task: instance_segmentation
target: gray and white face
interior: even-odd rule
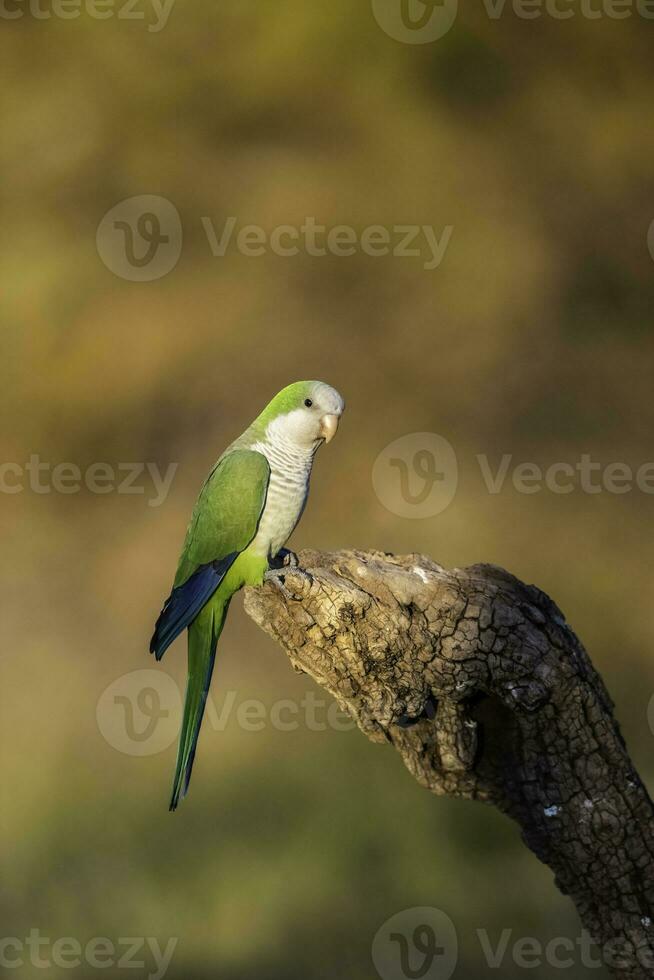
[[[345,407],[344,399],[336,389],[322,382],[312,382],[304,387],[297,400],[297,406],[277,418],[273,424],[278,433],[300,447],[308,449],[316,449],[323,442],[330,442],[337,430],[339,421]]]

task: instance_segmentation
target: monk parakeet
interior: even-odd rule
[[[157,620],[150,646],[158,661],[181,631],[188,629],[188,681],[170,808],[174,810],[187,792],[218,642],[231,598],[244,585],[261,585],[270,561],[276,557],[298,523],[306,503],[313,460],[319,445],[332,439],[345,406],[342,396],[333,388],[319,380],[293,383],[279,392],[238,439],[227,448],[211,470],[201,490],[190,521],[171,592]]]

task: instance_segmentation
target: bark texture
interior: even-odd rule
[[[539,858],[553,869],[557,886],[574,900],[582,921],[600,947],[606,965],[616,976],[630,979],[654,976],[654,808],[629,758],[605,686],[559,609],[542,591],[489,564],[448,571],[425,556],[346,551],[331,554],[306,551],[269,574],[262,588],[246,590],[246,610],[258,625],[282,645],[295,668],[310,675],[354,717],[360,729],[373,741],[392,743],[415,778],[433,793],[483,801],[495,805],[519,823],[524,841]]]

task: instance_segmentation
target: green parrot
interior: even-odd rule
[[[276,557],[298,523],[306,503],[313,460],[319,446],[333,438],[345,403],[337,390],[320,381],[304,381],[291,384],[278,393],[255,420],[220,456],[202,487],[189,524],[171,592],[157,620],[150,646],[158,662],[177,635],[188,628],[188,681],[170,807],[173,811],[187,793],[204,709],[212,674],[216,649],[231,598],[243,585],[261,585],[270,561]]]

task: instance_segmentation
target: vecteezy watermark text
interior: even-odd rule
[[[481,928],[475,930],[480,953],[489,969],[499,971],[509,963],[521,969],[530,970],[546,967],[562,970],[607,968],[620,971],[636,967],[654,970],[654,949],[652,945],[652,919],[644,915],[635,928],[627,929],[624,934],[602,944],[597,944],[585,929],[576,937],[555,937],[547,941],[531,936],[519,936],[512,928],[505,928],[495,935]],[[393,914],[377,931],[372,944],[372,958],[376,971],[383,980],[449,980],[454,974],[458,961],[458,935],[452,918],[440,909],[429,907],[415,907]]]
[[[521,494],[533,494],[545,489],[555,494],[569,494],[577,490],[593,495],[605,492],[612,494],[626,494],[636,488],[646,494],[654,494],[654,462],[646,462],[635,468],[625,462],[615,461],[605,464],[593,459],[591,455],[584,453],[574,463],[559,461],[543,467],[533,462],[521,462],[514,464],[513,454],[504,454],[494,464],[485,453],[476,456],[486,489],[492,494],[499,494],[505,485],[509,474],[514,489]]]
[[[387,256],[406,258],[422,258],[424,270],[433,270],[441,264],[453,233],[453,225],[446,225],[438,233],[432,225],[396,224],[388,227],[380,224],[369,225],[359,232],[352,226],[343,224],[328,226],[317,222],[315,217],[307,216],[300,225],[282,224],[268,231],[261,226],[253,224],[244,225],[237,229],[238,219],[229,215],[218,234],[211,217],[202,217],[201,221],[214,256],[222,258],[233,243],[240,254],[252,257],[262,256],[268,252],[284,257],[292,257],[302,253],[315,257],[330,255],[346,257],[360,252],[372,257]]]
[[[489,20],[498,20],[509,13],[521,20],[535,20],[545,17],[558,21],[565,21],[578,17],[588,20],[624,20],[636,15],[646,20],[654,20],[654,0],[482,0],[481,4]],[[450,31],[456,20],[458,12],[458,0],[371,0],[373,14],[378,24],[387,35],[398,41],[409,44],[424,44],[433,42],[441,38]]]
[[[0,0],[0,20],[14,20],[26,17],[39,21],[44,21],[52,19],[73,20],[78,18],[83,14],[94,20],[106,20],[114,17],[119,20],[134,21],[146,24],[147,32],[158,33],[166,26],[175,0]]]
[[[141,969],[141,975],[151,980],[162,980],[167,971],[179,939],[170,937],[163,948],[156,937],[123,937],[113,940],[107,937],[94,937],[83,943],[71,935],[54,939],[42,935],[39,929],[33,927],[25,938],[13,937],[0,937],[0,965],[7,970],[18,969],[28,964],[37,969],[48,969],[54,967],[61,969],[75,969],[81,966],[102,970],[113,967],[119,969]]]
[[[114,465],[106,462],[94,462],[84,469],[75,463],[61,462],[54,464],[41,460],[39,454],[32,454],[25,463],[4,461],[0,463],[0,493],[12,495],[28,490],[37,494],[57,493],[67,495],[79,493],[84,488],[94,494],[107,494],[111,493],[144,495],[149,492],[148,506],[159,507],[167,497],[179,463],[170,463],[163,473],[156,462],[125,462]],[[146,489],[150,483],[150,492]]]
[[[156,754],[168,748],[178,736],[182,705],[181,691],[173,678],[163,670],[143,668],[121,675],[102,692],[96,707],[96,720],[101,734],[111,746],[128,755],[143,756]],[[340,708],[336,702],[319,697],[312,691],[307,691],[299,701],[288,698],[279,699],[268,705],[259,699],[252,698],[239,700],[237,691],[231,690],[222,693],[218,703],[208,694],[205,713],[205,726],[214,731],[223,732],[232,721],[244,732],[260,732],[267,728],[282,732],[293,732],[303,729],[314,732],[335,731],[349,731],[356,727],[354,719]]]
[[[445,510],[455,497],[459,478],[459,461],[452,445],[441,435],[428,432],[418,432],[405,435],[388,444],[378,455],[372,468],[372,482],[377,497],[388,510],[400,517],[423,518],[435,516]],[[581,453],[578,459],[571,461],[554,461],[544,466],[532,461],[517,460],[511,452],[494,457],[484,454],[475,454],[475,460],[482,485],[489,495],[498,495],[511,486],[516,493],[528,495],[546,492],[558,495],[568,495],[574,493],[623,495],[637,490],[643,494],[654,495],[654,461],[646,461],[636,466],[623,461],[600,462],[589,453]]]
[[[390,257],[419,260],[428,272],[440,267],[451,240],[454,226],[446,225],[439,229],[427,224],[371,224],[359,230],[348,224],[323,225],[314,216],[307,216],[298,224],[280,224],[270,228],[257,224],[239,222],[237,216],[231,215],[218,222],[206,215],[199,218],[212,257],[223,258],[230,250],[252,259],[269,254],[283,258],[292,258],[301,254],[313,257],[334,256],[344,258],[360,253],[370,257]],[[159,279],[174,269],[181,255],[183,238],[181,218],[175,206],[165,198],[155,195],[139,195],[121,201],[104,214],[95,233],[97,251],[104,264],[117,276],[129,281],[145,282]]]

